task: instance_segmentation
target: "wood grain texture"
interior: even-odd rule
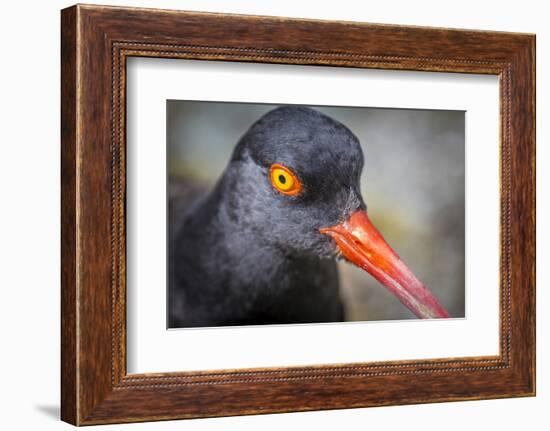
[[[80,5],[62,10],[62,419],[76,425],[355,407],[533,395],[535,390],[535,200],[534,84],[535,44],[534,35],[230,15]],[[501,134],[501,209],[500,354],[496,357],[443,358],[430,360],[256,369],[126,375],[125,325],[126,269],[125,250],[126,58],[138,56],[211,60],[494,74],[500,76]]]

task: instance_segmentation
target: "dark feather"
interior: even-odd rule
[[[363,165],[363,155],[356,137],[343,125],[310,108],[286,107],[271,111],[254,124],[240,140],[225,171],[211,192],[202,196],[198,190],[180,184],[170,187],[169,327],[325,322],[340,321],[344,319],[335,258],[337,254],[333,240],[319,233],[319,228],[343,221],[352,211],[365,207],[359,191],[359,179]],[[293,170],[304,184],[304,192],[295,197],[285,196],[273,189],[268,178],[269,166],[274,163],[282,163]]]

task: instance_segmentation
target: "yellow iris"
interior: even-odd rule
[[[300,182],[293,172],[285,166],[278,164],[273,164],[270,169],[270,178],[271,182],[275,189],[284,194],[293,196],[298,194],[301,190],[302,187]]]

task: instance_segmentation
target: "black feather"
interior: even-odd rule
[[[354,211],[365,207],[359,189],[359,180],[363,166],[363,154],[357,138],[344,125],[313,109],[302,107],[281,107],[267,113],[250,128],[240,140],[225,171],[212,191],[184,210],[178,205],[170,205],[169,286],[169,327],[208,326],[280,323],[332,322],[344,320],[335,258],[337,254],[334,242],[328,237],[319,233],[319,228],[342,222]],[[269,181],[269,168],[274,163],[280,163],[291,169],[303,184],[303,191],[297,196],[284,195],[275,190]]]

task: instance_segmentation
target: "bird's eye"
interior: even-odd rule
[[[270,179],[273,186],[277,191],[286,195],[294,196],[300,193],[302,189],[302,185],[296,176],[291,170],[284,166],[280,164],[273,164],[270,169]]]

